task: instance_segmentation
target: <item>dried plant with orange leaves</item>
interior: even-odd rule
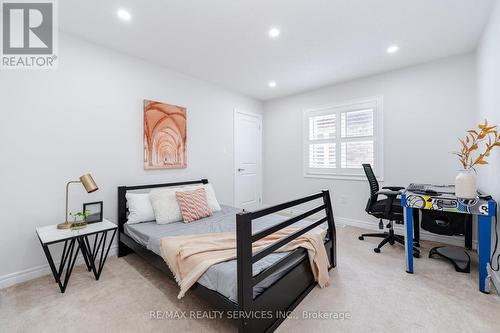
[[[497,126],[489,126],[487,120],[485,119],[484,123],[477,126],[479,130],[472,129],[467,131],[465,139],[458,139],[462,145],[462,148],[460,152],[454,152],[458,157],[464,169],[471,169],[475,170],[475,166],[488,164],[484,157],[489,157],[492,150],[496,147],[500,147],[500,134],[497,130]],[[480,154],[479,149],[484,147],[486,149]],[[485,142],[485,145],[481,144]]]

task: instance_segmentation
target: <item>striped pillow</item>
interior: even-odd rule
[[[207,196],[206,192],[204,188],[201,188],[191,191],[176,192],[176,196],[177,200],[181,213],[183,219],[185,223],[189,223],[200,219],[212,215],[212,212],[208,205]]]

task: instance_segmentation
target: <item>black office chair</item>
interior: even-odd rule
[[[374,250],[376,253],[380,253],[380,249],[386,244],[394,245],[396,242],[404,245],[404,236],[396,235],[393,228],[393,222],[399,224],[403,224],[403,208],[401,205],[401,199],[399,198],[400,192],[405,187],[393,186],[384,187],[380,191],[378,182],[372,169],[370,164],[364,164],[362,165],[368,180],[370,189],[370,196],[365,211],[369,214],[379,219],[380,219],[379,226],[380,230],[384,228],[383,220],[388,220],[389,222],[386,226],[389,230],[383,233],[371,233],[363,234],[358,238],[362,240],[366,237],[373,237],[384,238]],[[420,254],[418,247],[418,239],[416,243],[412,243],[414,252],[414,256],[418,258]],[[385,196],[385,199],[378,199],[379,194]],[[415,226],[419,223],[416,221]]]

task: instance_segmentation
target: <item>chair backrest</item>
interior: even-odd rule
[[[366,207],[366,211],[369,212],[372,205],[373,204],[377,201],[377,197],[378,197],[377,193],[379,190],[379,185],[375,175],[372,168],[370,164],[362,164],[365,173],[367,177],[370,189],[370,199],[369,199]]]
[[[371,196],[375,196],[377,194],[375,193],[379,191],[379,185],[374,173],[370,164],[362,164],[363,168],[368,180],[370,189],[370,194]]]

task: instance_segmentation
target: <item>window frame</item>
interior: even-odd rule
[[[373,136],[364,137],[374,142],[374,162],[373,169],[379,181],[383,181],[384,172],[383,135],[383,98],[379,96],[348,101],[335,105],[312,109],[307,109],[303,110],[302,132],[303,150],[303,177],[308,178],[339,179],[348,180],[367,180],[362,168],[356,173],[354,168],[341,169],[341,145],[343,142],[356,141],[362,141],[362,137],[351,137],[341,138],[341,113],[360,110],[372,107],[374,120]],[[335,118],[336,134],[334,139],[317,140],[317,143],[335,143],[336,159],[336,168],[328,169],[313,169],[309,167],[309,144],[315,142],[309,138],[309,118],[315,116],[328,114],[336,114]]]

